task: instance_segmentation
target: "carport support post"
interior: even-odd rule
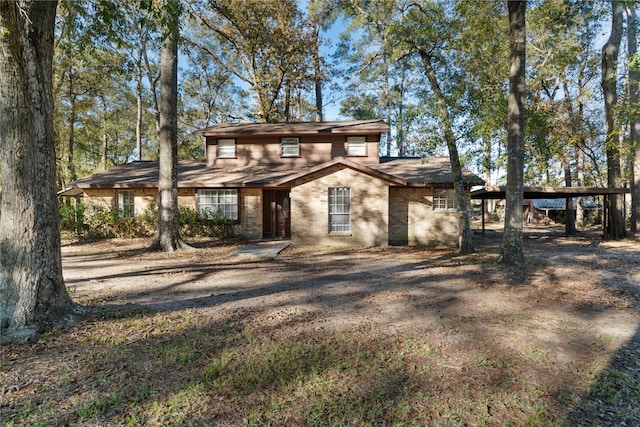
[[[484,239],[485,235],[485,212],[486,198],[483,198],[482,201],[482,209],[481,207],[482,215],[482,233],[481,235]]]
[[[603,240],[606,240],[607,236],[607,225],[608,211],[607,207],[609,200],[608,201],[608,197],[605,193],[603,196],[602,225],[603,223]]]

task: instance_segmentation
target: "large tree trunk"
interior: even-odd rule
[[[637,233],[640,229],[640,115],[635,115],[631,121],[631,141],[632,145],[631,154],[631,177],[630,181],[632,206],[631,211],[631,231]],[[629,76],[629,101],[631,105],[638,105],[640,98],[640,71],[637,64],[638,55],[637,48],[637,33],[636,28],[637,22],[635,6],[633,2],[630,2],[627,7],[628,24],[627,27],[627,36],[628,56],[630,57]]]
[[[2,172],[2,198],[0,212],[0,318],[1,342],[8,342],[15,339],[35,338],[41,330],[68,322],[79,309],[71,300],[65,286],[62,274],[58,206],[56,193],[55,154],[53,122],[52,76],[53,37],[57,2],[18,1],[12,2],[0,2],[0,27],[2,31],[0,38],[0,168]]]
[[[526,31],[525,21],[526,1],[514,0],[508,0],[510,45],[510,68],[509,75],[510,89],[508,105],[508,153],[505,219],[503,240],[498,262],[510,265],[523,265],[525,261],[523,246],[523,229],[524,147],[524,130],[525,122],[523,97],[525,89]]]
[[[619,131],[617,123],[615,108],[617,93],[617,81],[616,70],[619,48],[621,41],[623,29],[623,13],[624,3],[612,0],[612,21],[610,38],[602,48],[602,79],[601,84],[604,97],[607,128],[607,138],[606,147],[608,188],[622,188],[620,146],[618,138]],[[623,213],[624,209],[623,202],[623,195],[609,195],[607,237],[611,239],[620,239],[626,236]]]
[[[461,236],[459,245],[461,254],[466,254],[474,252],[470,223],[469,204],[465,193],[463,179],[462,168],[456,143],[449,112],[447,106],[445,97],[441,89],[436,75],[432,65],[431,56],[425,51],[419,50],[420,55],[425,69],[425,73],[436,98],[439,113],[443,128],[445,141],[448,148],[455,193],[459,208],[459,224]]]
[[[314,22],[313,36],[314,52],[314,76],[315,98],[315,118],[316,122],[324,122],[322,88],[322,69],[321,56],[319,51],[320,47],[320,25],[316,22]]]
[[[179,234],[177,163],[177,88],[178,44],[179,32],[178,21],[179,15],[178,11],[179,7],[178,2],[169,2],[165,7],[165,16],[168,27],[165,38],[162,43],[161,58],[160,99],[159,165],[159,174],[158,235],[153,247],[169,253],[186,246],[182,241]]]

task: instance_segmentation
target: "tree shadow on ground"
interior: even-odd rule
[[[625,426],[640,426],[640,330],[636,330],[635,335],[621,348],[615,354],[608,365],[591,385],[588,395],[582,398],[568,416],[569,425],[612,427]]]

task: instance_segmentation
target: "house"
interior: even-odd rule
[[[388,125],[378,120],[362,121],[259,124],[221,124],[197,131],[205,140],[205,161],[180,161],[178,168],[178,196],[180,205],[193,207],[203,212],[215,210],[233,221],[238,234],[248,238],[290,238],[293,243],[356,246],[401,245],[457,245],[459,240],[459,220],[448,158],[381,158],[378,153],[381,134],[389,131]],[[72,183],[64,194],[82,193],[86,204],[99,203],[120,209],[128,215],[139,213],[157,199],[158,162],[146,161],[126,164]],[[483,180],[465,171],[465,186],[481,185]]]

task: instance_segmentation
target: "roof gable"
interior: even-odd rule
[[[388,182],[396,185],[403,186],[407,186],[407,181],[401,178],[377,170],[372,167],[366,166],[362,164],[351,161],[341,157],[338,157],[330,161],[304,170],[298,173],[289,176],[277,182],[276,185],[281,186],[288,184],[294,183],[295,181],[308,176],[317,172],[323,171],[336,165],[341,165],[348,168]]]

